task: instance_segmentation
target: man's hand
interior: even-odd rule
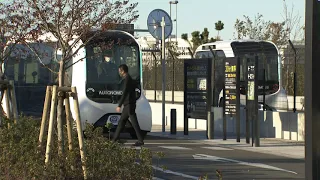
[[[117,107],[116,110],[116,112],[121,112],[121,108],[119,107]]]

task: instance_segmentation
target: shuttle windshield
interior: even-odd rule
[[[130,76],[137,82],[137,88],[140,88],[140,65],[139,48],[137,44],[132,41],[129,44],[128,42],[122,43],[91,43],[86,46],[86,75],[87,79],[86,83],[87,97],[92,100],[98,102],[112,103],[116,103],[122,94],[123,84],[122,79],[119,75],[118,67],[122,64],[127,64]],[[125,39],[122,40],[126,41]]]
[[[128,46],[124,45],[118,46],[117,45],[109,49],[105,50],[101,50],[100,46],[96,47],[92,47],[86,48],[87,72],[87,82],[89,83],[106,84],[113,85],[117,84],[121,81],[121,77],[119,76],[118,67],[121,64],[126,64],[129,69],[129,73],[133,79],[139,79],[139,60],[138,47],[132,46]]]

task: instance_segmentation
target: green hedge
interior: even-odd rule
[[[2,121],[0,129],[0,179],[24,179],[28,180],[33,179],[83,179],[83,174],[77,136],[76,130],[73,130],[73,151],[69,151],[67,137],[64,142],[66,149],[65,157],[58,155],[57,140],[57,133],[55,129],[51,149],[51,159],[48,167],[45,166],[45,150],[46,140],[43,148],[38,148],[38,140],[40,129],[40,121],[24,117],[19,120],[17,124],[10,123],[10,129],[7,125],[9,120]],[[88,179],[113,179],[117,180],[124,179],[138,180],[143,179],[151,179],[153,175],[152,168],[152,154],[150,150],[144,148],[137,150],[130,148],[126,148],[119,144],[110,142],[107,137],[103,137],[102,129],[98,128],[94,130],[89,124],[85,132],[86,137],[85,142],[85,147],[87,159],[86,163],[88,174]],[[66,126],[64,129],[64,136],[67,136]],[[48,137],[44,135],[44,141]]]

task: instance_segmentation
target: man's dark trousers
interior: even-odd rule
[[[135,131],[139,142],[143,142],[143,138],[142,137],[140,128],[135,111],[136,107],[136,105],[134,104],[126,104],[123,109],[120,120],[119,121],[118,126],[116,130],[114,135],[113,140],[114,141],[118,140],[120,133],[124,128],[129,117],[130,117],[131,122],[132,126],[133,127]]]

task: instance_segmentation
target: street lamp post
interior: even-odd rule
[[[170,7],[170,18],[171,16],[171,4],[175,4],[176,6],[176,16],[175,20],[176,24],[176,44],[178,42],[177,35],[177,7],[178,1],[176,0],[174,1],[169,1]],[[171,41],[171,38],[170,39]]]
[[[174,95],[175,87],[174,89],[175,85],[175,76],[174,65],[175,63],[173,58],[172,63],[172,104],[174,104]],[[176,20],[175,18],[176,24],[176,43],[175,43],[178,49],[177,29],[177,6],[178,2],[177,0],[175,1],[169,1],[170,7],[170,18],[171,16],[171,4],[175,4],[176,6]],[[171,44],[171,36],[169,39],[169,43]]]
[[[177,27],[177,7],[178,1],[174,1],[176,2],[176,42],[178,48],[178,40]]]

